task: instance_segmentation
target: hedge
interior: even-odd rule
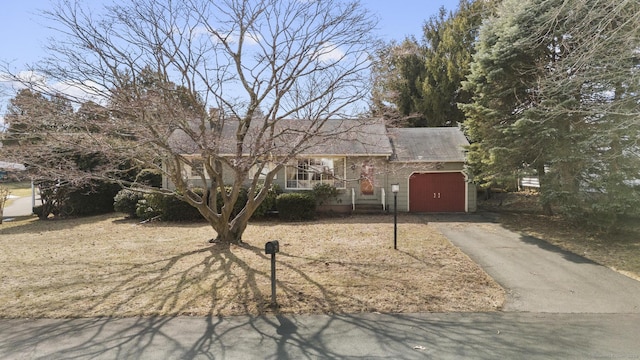
[[[276,205],[278,212],[279,218],[286,221],[293,221],[310,220],[315,218],[316,208],[316,199],[311,193],[285,193],[277,196]]]
[[[146,220],[156,217],[165,221],[194,221],[203,220],[202,216],[196,208],[172,195],[154,194],[145,194],[139,201],[138,199],[135,213],[137,217]],[[269,191],[267,196],[254,212],[251,219],[263,217],[275,207],[276,199],[279,192],[278,188],[274,186]],[[239,194],[232,213],[232,217],[236,216],[242,209],[245,205],[247,200],[247,188],[242,188]],[[223,199],[219,192],[216,198],[218,209],[223,206]],[[204,193],[203,189],[197,188],[191,190],[200,196]],[[231,191],[231,187],[227,187],[226,191]],[[260,187],[256,190],[260,191]]]
[[[68,197],[64,202],[62,211],[69,215],[78,216],[85,216],[109,213],[114,212],[114,197],[118,192],[122,188],[117,184],[106,182],[95,182],[93,184],[74,189],[70,192]]]

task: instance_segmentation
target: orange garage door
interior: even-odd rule
[[[465,212],[465,191],[466,185],[463,173],[456,173],[424,173],[411,175],[409,182],[409,208],[410,212]]]

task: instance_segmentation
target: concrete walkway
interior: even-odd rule
[[[32,215],[32,197],[30,196],[28,197],[20,197],[12,199],[12,203],[4,208],[3,218],[7,219],[15,217],[26,216]],[[39,201],[36,201],[36,204],[39,204]]]
[[[8,319],[0,320],[0,359],[336,359],[571,359],[640,359],[640,310],[640,283],[539,241],[512,233],[478,215],[454,216],[428,216],[430,221],[509,291],[505,312],[493,313],[312,315],[303,316],[277,315],[254,317],[207,318],[183,317],[168,318],[82,319]]]

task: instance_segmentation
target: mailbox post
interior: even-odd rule
[[[279,242],[276,240],[266,242],[265,247],[265,254],[271,255],[271,288],[272,298],[271,303],[273,307],[277,306],[276,297],[276,266],[275,257],[279,250]]]
[[[394,195],[394,250],[397,249],[397,195],[399,191],[399,184],[392,184],[391,186],[391,190]]]

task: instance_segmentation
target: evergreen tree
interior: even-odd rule
[[[482,27],[476,53],[465,88],[473,93],[473,102],[463,107],[468,118],[465,125],[473,143],[470,153],[471,168],[478,182],[488,182],[515,175],[529,168],[535,169],[540,177],[543,206],[548,213],[554,204],[563,213],[574,216],[613,214],[627,214],[639,204],[636,191],[629,185],[638,177],[639,162],[636,140],[638,136],[638,66],[639,32],[638,3],[634,1],[611,2],[599,0],[531,0],[527,1],[506,1],[495,16]]]
[[[399,126],[419,126],[425,122],[422,114],[419,110],[422,100],[422,85],[425,74],[424,60],[422,56],[422,49],[415,39],[407,38],[400,45],[393,42],[379,50],[372,70],[373,76],[372,112],[374,116],[382,116],[390,120],[392,124]]]
[[[469,102],[470,96],[467,91],[461,88],[461,84],[468,72],[478,29],[483,19],[495,8],[497,1],[477,1],[461,0],[456,11],[447,13],[442,7],[437,15],[432,17],[424,24],[422,43],[412,38],[405,39],[401,44],[391,43],[379,53],[377,65],[374,69],[374,79],[373,110],[374,114],[386,115],[396,119],[402,119],[407,126],[454,126],[463,121],[464,116],[457,104]]]
[[[464,121],[464,115],[457,105],[459,103],[468,103],[470,99],[470,93],[462,88],[461,83],[469,72],[469,67],[474,51],[474,46],[482,20],[488,16],[496,5],[496,1],[477,1],[461,0],[456,11],[447,15],[442,7],[437,17],[433,16],[425,24],[423,30],[425,75],[422,84],[422,99],[419,109],[428,126],[454,126]]]

